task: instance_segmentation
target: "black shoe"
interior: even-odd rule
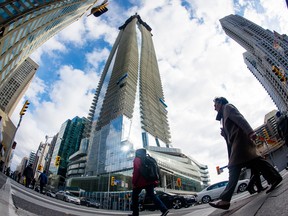
[[[166,212],[162,212],[161,216],[165,216],[168,215],[169,211],[169,210],[164,211]]]
[[[230,202],[226,201],[219,201],[217,202],[210,202],[209,205],[215,208],[217,208],[227,210],[230,208]]]
[[[252,188],[250,188],[246,190],[251,194],[251,195],[257,192]]]
[[[257,193],[259,193],[266,190],[268,187],[267,185],[266,187],[262,187],[257,190]]]
[[[246,189],[251,195],[255,193],[256,193],[256,192],[253,185],[248,184],[247,188]]]
[[[279,184],[283,179],[281,176],[275,180],[271,185],[271,187],[265,192],[268,193],[274,190]]]

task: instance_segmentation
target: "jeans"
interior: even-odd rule
[[[154,193],[154,187],[153,185],[149,185],[144,188],[135,188],[134,188],[132,192],[132,206],[133,216],[139,216],[139,204],[138,199],[140,192],[144,189],[146,190],[146,196],[148,196],[152,198],[154,202],[155,205],[159,208],[162,213],[166,212],[168,210],[166,206],[164,204]]]

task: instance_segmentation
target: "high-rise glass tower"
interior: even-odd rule
[[[288,106],[288,57],[287,59],[288,51],[288,37],[284,34],[281,35],[275,31],[273,32],[262,27],[238,15],[229,15],[219,20],[226,34],[248,51],[243,54],[244,60],[248,68],[263,86],[268,93],[278,109],[282,111],[287,110]]]
[[[68,166],[69,158],[72,154],[79,150],[79,148],[81,141],[83,132],[87,119],[85,118],[80,118],[77,116],[71,120],[69,119],[65,122],[62,125],[60,130],[54,147],[53,154],[51,158],[51,162],[49,167],[49,171],[55,175],[57,175],[61,176],[65,178],[66,176]],[[56,156],[60,156],[60,162],[59,166],[55,166]]]
[[[50,38],[67,26],[76,21],[85,14],[85,12],[97,2],[97,0],[73,0],[65,1],[67,0],[25,1],[24,0],[18,1],[9,0],[7,1],[0,1],[0,71],[0,86],[6,78],[10,76],[17,67],[32,53],[40,46]]]
[[[135,150],[139,148],[146,148],[149,154],[157,160],[161,171],[163,187],[172,189],[176,189],[176,179],[182,179],[182,190],[199,191],[202,184],[206,185],[209,181],[207,166],[200,164],[177,149],[172,147],[165,100],[155,51],[152,39],[151,27],[136,14],[130,17],[119,29],[120,31],[106,63],[93,100],[89,116],[90,124],[89,128],[90,134],[86,165],[84,177],[76,177],[68,179],[67,186],[79,187],[87,191],[110,191],[132,190],[131,180]],[[112,182],[113,187],[108,187],[110,180],[111,175],[116,183]]]

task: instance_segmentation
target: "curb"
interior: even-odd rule
[[[17,216],[16,209],[13,203],[11,192],[11,183],[9,178],[7,178],[6,182],[2,187],[0,190],[0,209],[1,215],[13,216]]]

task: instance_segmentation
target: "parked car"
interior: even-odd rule
[[[196,201],[199,203],[208,203],[213,200],[218,199],[228,183],[228,181],[223,181],[216,183],[209,186],[204,189],[196,194]],[[235,189],[235,193],[244,192],[246,189],[248,185],[249,181],[249,179],[245,179],[243,180],[239,180]]]
[[[46,192],[46,194],[47,196],[55,198],[56,196],[56,194],[50,190]]]
[[[67,191],[59,191],[55,194],[55,198],[58,199],[68,202],[73,203],[80,205],[80,199],[74,195]]]
[[[100,203],[93,199],[87,198],[88,197],[83,197],[81,198],[80,199],[80,204],[83,205],[87,206],[88,207],[93,207],[98,208],[100,207]]]
[[[160,191],[155,191],[156,194],[160,199],[166,206],[168,208],[180,209],[180,208],[184,207],[188,207],[196,203],[195,197],[192,195],[179,195],[171,193]],[[156,210],[157,208],[154,203],[151,197],[146,196],[146,193],[144,189],[140,194],[139,197],[139,207],[140,211],[142,211],[146,209],[149,210]]]

